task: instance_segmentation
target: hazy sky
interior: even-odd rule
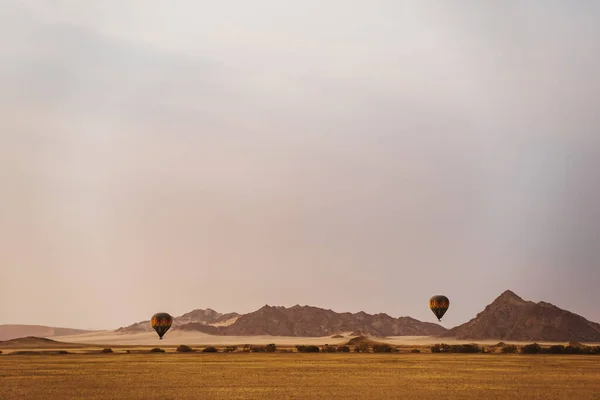
[[[0,0],[0,323],[27,323],[78,328],[118,328],[163,310],[177,316],[197,307],[248,313],[266,304],[291,306],[297,303],[353,312],[361,310],[436,322],[426,302],[433,294],[446,294],[453,303],[442,325],[450,327],[471,319],[505,289],[511,289],[526,299],[547,301],[600,322],[597,293],[600,281],[600,1],[574,1],[280,0],[199,1],[115,0],[97,2],[74,0]]]

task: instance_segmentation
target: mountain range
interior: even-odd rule
[[[229,313],[223,314],[210,309],[198,309],[173,318],[172,331],[202,332],[206,334],[228,336],[266,336],[322,337],[340,334],[380,336],[428,336],[466,340],[542,341],[557,342],[600,342],[600,324],[596,323],[546,302],[534,302],[524,300],[509,289],[503,293],[474,318],[466,323],[449,330],[438,324],[420,321],[410,317],[395,318],[382,313],[372,315],[364,312],[353,313],[345,312],[341,313],[317,307],[296,305],[292,307],[272,306],[266,305],[255,311],[247,314]],[[0,341],[25,336],[43,336],[47,337],[80,334],[88,331],[36,326],[10,325],[0,325]],[[120,334],[132,334],[152,331],[149,321],[145,320],[115,330]]]

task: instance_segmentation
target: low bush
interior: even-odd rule
[[[150,353],[165,353],[165,350],[160,348],[154,348],[150,350]]]
[[[536,343],[526,345],[521,348],[521,353],[524,354],[538,354],[542,352],[542,349],[540,345]]]
[[[395,348],[387,344],[374,344],[373,347],[373,352],[376,353],[390,353],[394,352]]]
[[[265,346],[265,351],[271,353],[276,351],[277,349],[275,344],[269,344]]]
[[[338,352],[337,348],[333,346],[326,345],[321,348],[321,352],[326,353],[333,353]]]
[[[348,353],[350,352],[350,348],[347,346],[339,346],[337,349],[338,352],[344,353]]]
[[[297,345],[296,348],[297,352],[306,353],[317,353],[320,351],[318,346],[312,345],[307,345],[309,346],[301,345]]]
[[[546,350],[547,353],[552,354],[561,354],[565,353],[565,346],[561,345],[553,345]]]
[[[481,353],[483,349],[474,344],[455,345],[449,346],[451,345],[443,344],[437,344],[431,347],[431,352],[434,353]]]
[[[214,347],[207,347],[202,350],[203,353],[217,353],[217,349]]]
[[[434,353],[449,353],[450,351],[450,346],[446,344],[442,343],[443,344],[435,344],[435,345],[431,347],[431,352]]]
[[[256,353],[260,353],[267,352],[267,347],[265,346],[253,346],[250,348],[250,352]]]
[[[422,352],[418,349],[413,349],[409,352],[415,354],[419,354]]]
[[[186,352],[191,352],[194,350],[189,346],[185,345],[180,345],[176,350],[177,352],[188,353]]]
[[[104,354],[113,353],[113,350],[110,348],[105,348],[101,350],[100,353],[106,353]]]
[[[225,353],[229,353],[236,352],[238,348],[236,347],[238,346],[227,346],[224,350]]]
[[[505,354],[513,354],[517,353],[517,347],[513,345],[506,345],[502,347],[502,353]]]
[[[356,345],[354,349],[355,352],[360,353],[369,353],[370,349],[370,347],[368,344],[364,343],[359,343],[361,344]]]

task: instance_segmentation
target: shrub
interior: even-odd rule
[[[347,346],[339,346],[337,349],[338,352],[344,353],[348,353],[350,352],[350,348]]]
[[[505,347],[506,345],[506,343],[502,342],[500,342],[496,344],[495,347]]]
[[[320,348],[314,345],[305,346],[303,345],[297,345],[296,348],[298,352],[305,353],[318,353]]]
[[[71,354],[67,351],[63,350],[59,350],[58,353],[59,354]]]
[[[333,353],[338,351],[336,347],[327,345],[326,345],[322,347],[321,352],[326,353]]]
[[[129,354],[131,353],[131,350],[126,350],[126,353]]]
[[[265,352],[267,351],[267,347],[265,346],[252,346],[250,350],[250,352]]]
[[[457,345],[451,346],[450,351],[452,353],[478,353],[482,352],[482,349],[477,346],[478,345],[472,344],[465,344],[463,345]]]
[[[185,345],[180,345],[176,350],[177,352],[188,353],[186,352],[191,352],[194,350],[189,346]]]
[[[1,349],[0,351],[0,355],[3,353]]]
[[[202,350],[203,353],[216,353],[217,351],[218,350],[214,347],[207,347]]]
[[[418,349],[413,349],[409,352],[411,353],[416,354],[418,354],[422,352]]]
[[[435,344],[435,345],[431,347],[431,352],[434,353],[446,353],[450,352],[450,346],[442,343],[443,344]]]
[[[479,353],[483,351],[481,348],[474,344],[454,345],[451,346],[446,344],[437,344],[431,347],[431,352],[434,353]]]
[[[150,353],[165,353],[165,350],[164,350],[160,348],[154,348],[150,350]]]
[[[534,343],[522,347],[521,349],[521,353],[524,354],[538,354],[542,352],[542,349],[540,345],[536,343]]]
[[[269,344],[265,346],[265,348],[266,352],[275,352],[276,350],[277,349],[275,344]]]
[[[387,344],[374,344],[373,347],[373,352],[376,353],[390,353],[394,351],[395,349],[391,346]]]
[[[241,351],[245,352],[249,352],[253,349],[252,348],[251,346],[246,344],[246,345],[243,346],[243,350]]]
[[[502,347],[502,353],[505,354],[515,354],[517,351],[517,347],[513,345],[504,345],[506,346]]]
[[[224,350],[225,353],[229,353],[237,351],[237,346],[227,346]]]
[[[359,344],[355,346],[354,351],[358,353],[368,353],[370,350],[370,346],[366,343],[359,343]]]
[[[559,345],[553,345],[547,349],[547,353],[552,354],[562,354],[566,351],[565,346]],[[570,346],[569,347],[570,349]]]
[[[105,348],[103,349],[102,349],[100,353],[104,353],[108,354],[109,353],[113,353],[113,350],[110,348]]]

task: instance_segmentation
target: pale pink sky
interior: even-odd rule
[[[600,138],[600,80],[600,3],[559,1],[341,1],[198,1],[112,0],[104,2],[5,0],[0,19],[0,323],[24,323],[83,328],[115,328],[166,310],[176,316],[197,307],[249,313],[265,304],[291,306],[298,303],[345,311],[382,312],[436,322],[426,303],[432,294],[447,294],[453,305],[442,323],[448,327],[467,321],[507,288],[530,300],[545,300],[600,322],[596,293],[600,283]]]

